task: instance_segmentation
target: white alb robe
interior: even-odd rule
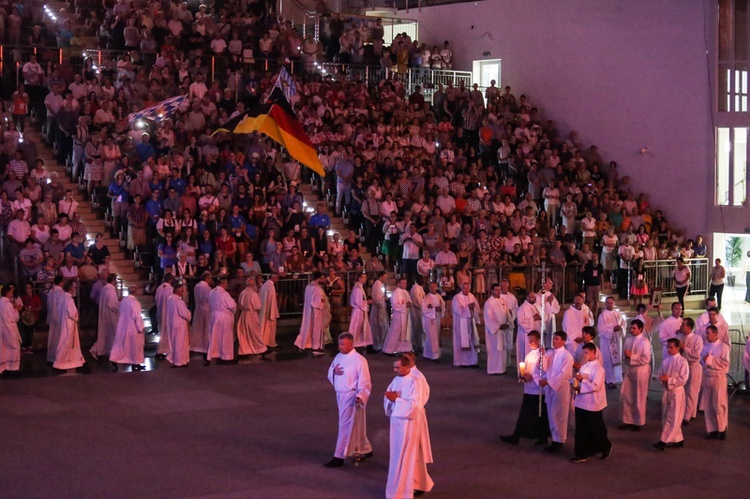
[[[253,288],[246,288],[239,296],[237,305],[240,311],[237,324],[238,348],[238,355],[254,355],[261,354],[267,351],[267,347],[262,334],[260,314],[262,311],[262,301],[260,296]]]
[[[453,352],[454,356],[453,361],[454,366],[471,366],[478,364],[478,354],[479,340],[477,328],[479,305],[475,297],[471,292],[467,295],[460,293],[455,295],[452,301],[453,329]],[[474,304],[474,310],[469,309],[471,304]]]
[[[504,374],[507,368],[507,358],[506,351],[510,349],[512,344],[512,320],[505,301],[499,298],[495,298],[491,296],[486,300],[483,310],[483,315],[485,326],[485,341],[487,352],[487,374]],[[503,326],[509,326],[505,329],[501,329]]]
[[[20,368],[21,349],[22,341],[17,324],[20,318],[19,312],[16,309],[13,302],[5,297],[0,298],[0,374],[4,371],[18,371]]]
[[[566,348],[561,347],[547,352],[544,359],[545,377],[548,383],[545,389],[545,398],[552,441],[564,444],[567,438],[567,434],[571,403],[571,387],[569,383],[573,373],[573,357]]]
[[[83,366],[85,363],[81,350],[78,323],[79,316],[75,301],[70,293],[65,292],[61,299],[57,300],[57,308],[56,312],[60,325],[60,337],[53,367],[61,370],[74,369]]]
[[[575,354],[577,343],[574,341],[582,336],[582,328],[586,326],[594,326],[593,314],[588,306],[584,304],[580,310],[576,309],[574,306],[570,306],[564,313],[562,321],[562,328],[567,334],[566,348],[572,355]]]
[[[411,315],[411,322],[413,330],[412,335],[412,341],[414,349],[418,351],[422,349],[424,344],[424,335],[421,304],[425,296],[424,288],[420,284],[414,283],[409,293],[412,304],[410,311]]]
[[[261,307],[259,314],[260,328],[262,341],[264,342],[265,346],[274,348],[278,346],[276,338],[278,320],[280,316],[277,299],[275,283],[270,279],[263,283],[259,291]]]
[[[382,350],[389,326],[386,302],[385,285],[377,279],[371,289],[371,298],[372,302],[369,315],[369,320],[373,341],[373,348],[377,350]]]
[[[47,304],[47,320],[49,328],[48,337],[47,360],[49,362],[54,362],[60,335],[60,321],[55,312],[57,309],[57,302],[61,299],[64,292],[61,286],[54,285],[48,293],[46,298]]]
[[[551,343],[552,336],[557,330],[556,315],[560,312],[561,308],[558,300],[552,293],[545,291],[543,296],[540,289],[536,294],[537,301],[544,302],[545,335],[546,341],[545,348],[548,348]],[[552,299],[548,301],[550,295]]]
[[[368,363],[366,359],[353,348],[348,354],[338,353],[328,370],[328,379],[333,386],[336,393],[339,419],[337,439],[334,457],[344,459],[350,456],[367,454],[373,450],[366,434],[366,407],[372,387]],[[332,372],[337,365],[343,370],[343,374],[336,375]],[[357,398],[361,399],[361,404],[357,404]]]
[[[531,303],[525,300],[522,305],[518,308],[517,315],[516,361],[520,362],[531,349],[528,339],[528,333],[534,330],[541,332],[541,307],[539,303]],[[554,331],[544,331],[544,339],[551,337]],[[534,317],[538,315],[539,319]]]
[[[415,470],[417,464],[420,442],[419,412],[424,410],[420,403],[422,399],[420,384],[411,372],[404,376],[397,376],[386,390],[399,392],[398,398],[393,402],[384,397],[385,414],[390,418],[390,453],[388,477],[386,487],[386,499],[397,499],[413,497],[414,484],[416,475]]]
[[[305,293],[302,322],[299,333],[294,344],[301,350],[307,349],[322,350],[324,346],[324,330],[326,326],[324,318],[324,309],[327,299],[323,290],[317,282],[313,281],[306,287]]]
[[[681,328],[682,322],[682,318],[680,317],[669,316],[663,321],[659,327],[659,339],[662,345],[662,359],[666,359],[669,355],[667,351],[667,343],[669,339],[676,338]]]
[[[210,315],[209,324],[209,342],[207,356],[207,361],[217,357],[225,361],[234,359],[234,320],[237,305],[235,301],[227,291],[219,285],[211,291],[209,298]]]
[[[516,296],[510,292],[503,294],[501,290],[500,299],[506,303],[507,309],[510,315],[510,319],[511,323],[515,322],[518,316],[519,306]],[[513,347],[506,349],[506,366],[510,366]],[[510,334],[511,338],[511,344],[512,342],[513,332],[512,330]],[[519,359],[517,356],[517,363]],[[518,351],[515,352],[518,354]]]
[[[682,425],[685,403],[684,385],[687,383],[689,375],[689,367],[687,362],[679,353],[673,356],[667,355],[659,370],[658,376],[666,375],[669,377],[667,382],[662,382],[664,390],[662,398],[662,431],[660,441],[666,443],[675,443],[683,440]]]
[[[634,338],[630,347],[631,354],[630,359],[626,361],[626,370],[621,388],[620,399],[620,408],[623,423],[640,426],[646,425],[646,407],[652,360],[652,350],[650,341],[644,334],[640,334]]]
[[[707,432],[723,432],[727,430],[728,424],[728,394],[726,377],[729,371],[730,359],[730,349],[723,341],[718,340],[712,343],[708,342],[704,345],[701,355],[701,362],[703,370],[701,403],[703,408]]]
[[[351,310],[351,314],[348,332],[353,335],[354,339],[353,343],[354,347],[362,347],[371,346],[373,343],[372,333],[368,316],[368,312],[369,306],[363,285],[357,281],[351,292],[349,301]]]
[[[210,315],[209,296],[212,290],[211,286],[206,281],[201,281],[196,284],[193,291],[195,303],[194,317],[190,335],[190,346],[192,351],[203,353],[207,353],[210,334],[209,325]]]
[[[167,299],[173,295],[173,286],[168,283],[162,283],[157,289],[155,296],[155,304],[156,304],[160,338],[156,354],[165,355],[169,352],[169,347],[170,343],[169,338],[169,331],[170,329],[167,323]]]
[[[167,356],[167,360],[175,366],[181,366],[189,364],[190,356],[190,323],[192,315],[181,296],[173,294],[167,298],[165,306],[166,312],[165,318],[168,331],[169,343]]]
[[[412,330],[411,317],[409,307],[411,304],[411,298],[409,294],[406,290],[397,287],[392,293],[390,299],[392,313],[391,322],[384,342],[383,351],[388,354],[403,352],[407,352],[412,350]]]
[[[417,458],[414,471],[414,490],[430,491],[433,487],[434,483],[427,471],[426,465],[434,462],[425,407],[429,400],[430,394],[430,387],[423,373],[414,365],[411,369],[411,373],[420,387],[420,404],[423,410],[418,412],[416,422],[418,427],[417,431],[419,434],[419,448],[417,452]]]
[[[731,342],[728,331],[729,330],[729,326],[722,314],[718,314],[716,326],[719,334],[718,340],[725,343],[731,348]],[[705,331],[707,326],[711,325],[708,312],[706,311],[701,314],[695,321],[695,327],[694,331],[699,335],[704,342],[706,342]]]
[[[425,336],[425,340],[423,350],[423,356],[428,359],[435,360],[439,359],[441,354],[440,343],[440,335],[442,328],[441,323],[445,307],[444,299],[437,293],[434,294],[428,293],[422,301],[422,313],[423,329]],[[436,310],[440,308],[439,312]]]
[[[597,323],[597,331],[600,338],[600,344],[605,372],[605,380],[606,384],[622,382],[622,353],[623,335],[627,328],[625,320],[619,311],[604,309],[600,314]],[[619,327],[619,332],[614,330]]]
[[[109,356],[113,345],[117,325],[119,310],[119,301],[116,288],[110,282],[103,286],[99,297],[97,337],[95,344],[92,346],[91,351],[98,356]]]
[[[688,363],[690,375],[684,388],[685,392],[685,410],[684,419],[689,421],[697,416],[700,389],[702,381],[703,371],[701,364],[703,345],[703,341],[700,336],[693,332],[686,336],[681,333],[677,336],[683,345],[682,355]]]
[[[123,298],[120,304],[118,318],[117,328],[113,345],[110,356],[110,361],[115,363],[140,364],[144,363],[144,348],[145,338],[143,333],[144,329],[144,325],[142,315],[142,308],[140,303],[135,296],[130,295]]]

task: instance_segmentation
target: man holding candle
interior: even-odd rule
[[[524,394],[521,407],[514,432],[510,435],[499,437],[502,441],[510,444],[517,445],[520,438],[536,439],[536,445],[545,445],[550,434],[547,410],[543,394],[540,394],[540,382],[542,375],[540,367],[540,360],[544,352],[540,347],[540,335],[538,331],[533,330],[527,334],[530,349],[523,362],[519,362],[519,381],[524,383]],[[540,396],[541,398],[541,416],[540,413]]]
[[[592,343],[588,342],[582,346],[586,361],[574,377],[577,387],[577,394],[574,401],[575,411],[575,457],[570,460],[574,463],[581,463],[586,462],[588,457],[601,453],[604,461],[611,456],[612,444],[607,436],[607,429],[603,417],[603,410],[607,405],[607,401],[605,389],[605,370],[596,358],[597,347]]]
[[[541,306],[536,303],[536,294],[532,291],[527,294],[526,301],[518,308],[517,315],[517,323],[518,329],[516,343],[516,356],[517,362],[522,361],[530,349],[530,345],[528,341],[528,334],[532,331],[541,331]]]

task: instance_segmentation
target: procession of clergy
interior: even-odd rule
[[[672,304],[670,317],[648,317],[648,306],[639,304],[637,317],[628,324],[609,297],[596,322],[582,295],[564,312],[561,331],[555,327],[560,305],[552,292],[553,284],[548,278],[539,292],[530,291],[520,306],[506,279],[494,285],[479,317],[480,305],[465,281],[451,301],[454,366],[477,367],[480,342],[477,326],[484,322],[488,374],[505,374],[515,348],[518,378],[524,385],[524,395],[515,431],[500,439],[514,445],[522,438],[531,438],[551,453],[561,450],[567,437],[570,412],[575,417],[575,464],[599,454],[606,460],[612,451],[602,413],[607,404],[606,389],[620,388],[622,430],[639,431],[646,423],[646,399],[654,367],[651,334],[657,334],[664,351],[657,376],[663,387],[661,439],[653,446],[660,450],[685,446],[681,430],[703,410],[708,439],[726,440],[728,409],[726,378],[729,366],[730,344],[727,324],[709,297],[706,311],[696,320],[683,318],[680,303]],[[395,378],[384,394],[385,411],[391,422],[387,497],[411,497],[428,491],[434,486],[426,467],[432,458],[425,408],[429,395],[429,385],[417,367],[413,351],[421,351],[424,358],[439,362],[442,319],[448,310],[435,282],[428,283],[426,291],[419,279],[407,292],[407,280],[402,277],[388,299],[385,285],[386,273],[380,272],[366,294],[367,275],[359,275],[350,295],[351,314],[348,332],[338,335],[339,352],[328,370],[328,378],[336,390],[339,413],[339,431],[334,457],[326,466],[343,466],[345,457],[370,458],[373,450],[366,436],[365,410],[371,389],[368,363],[357,349],[394,355]],[[235,331],[239,355],[262,355],[276,347],[276,325],[279,315],[275,286],[280,276],[273,274],[258,287],[259,281],[251,277],[236,302],[228,292],[228,278],[220,276],[214,286],[212,275],[205,273],[193,290],[195,308],[192,314],[185,303],[186,288],[166,273],[155,294],[160,336],[157,353],[176,367],[187,367],[191,351],[203,353],[206,366],[214,359],[231,362],[235,357]],[[144,369],[144,326],[137,287],[129,286],[127,296],[119,301],[113,273],[100,282],[94,293],[98,306],[98,336],[89,353],[96,359],[107,355],[115,371],[119,364],[130,364],[135,371]],[[84,364],[78,332],[78,313],[75,303],[76,283],[57,277],[47,296],[49,332],[48,360],[58,370],[74,369]],[[315,272],[304,293],[303,317],[295,345],[320,357],[330,339],[331,310],[324,288],[325,277]],[[18,370],[20,362],[19,306],[13,285],[2,288],[0,370]],[[742,361],[750,369],[750,346]],[[389,321],[386,300],[390,302],[391,316]]]

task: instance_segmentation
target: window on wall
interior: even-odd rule
[[[748,144],[748,127],[718,127],[716,131],[716,194],[715,203],[720,206],[740,206],[744,204],[747,198],[747,166]]]
[[[719,68],[718,72],[719,84],[719,99],[718,106],[720,112],[748,112],[748,69],[750,47],[748,47],[748,6],[750,0],[718,0],[719,4],[718,43]]]

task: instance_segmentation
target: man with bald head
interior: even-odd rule
[[[131,364],[133,372],[143,370],[145,338],[141,304],[137,299],[138,287],[132,284],[128,288],[128,295],[120,302],[118,319],[114,342],[110,356],[110,361],[115,372],[118,368],[118,363]]]

